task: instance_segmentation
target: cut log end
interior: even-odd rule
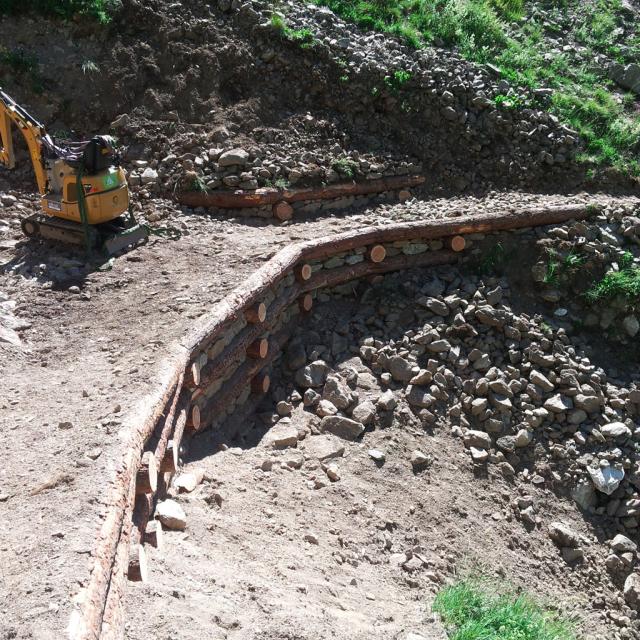
[[[310,279],[312,274],[312,270],[311,265],[305,263],[297,267],[295,271],[295,275],[297,280],[302,282],[306,282]]]
[[[293,216],[294,211],[292,206],[288,202],[284,201],[281,201],[273,205],[272,210],[274,217],[280,221],[285,221],[290,220]]]
[[[247,350],[247,354],[249,358],[256,359],[263,359],[267,356],[269,348],[269,343],[267,338],[263,338],[257,340],[250,344]]]
[[[144,494],[155,493],[157,489],[157,485],[158,471],[157,462],[152,451],[148,451],[143,454],[140,466],[136,476],[136,494]]]
[[[386,248],[382,245],[375,245],[368,249],[367,253],[367,257],[371,262],[376,263],[380,263],[385,259],[386,255]]]
[[[298,304],[300,311],[305,312],[309,312],[313,305],[313,298],[311,294],[305,294],[298,299]]]
[[[466,241],[464,237],[459,235],[457,235],[448,239],[447,243],[446,243],[448,247],[452,250],[456,252],[460,252],[464,250],[466,246]]]
[[[259,374],[251,380],[251,389],[253,393],[258,394],[265,394],[269,390],[270,384],[270,376],[267,374]]]
[[[144,542],[161,551],[163,550],[163,531],[161,523],[157,520],[150,520],[147,524],[144,535]]]
[[[257,324],[262,323],[266,320],[267,310],[266,305],[262,302],[246,309],[244,313],[246,321],[251,324]]]
[[[188,423],[187,421],[187,426],[193,430],[198,431],[201,425],[201,420],[200,409],[198,405],[193,405],[189,414]]]
[[[191,378],[194,386],[199,386],[200,382],[200,377],[201,369],[199,360],[195,360],[192,364],[190,368]]]
[[[127,574],[130,581],[141,582],[147,583],[148,579],[148,570],[146,554],[142,545],[138,544],[133,544],[130,549],[128,570]]]

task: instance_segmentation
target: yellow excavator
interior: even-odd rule
[[[58,141],[47,134],[44,127],[0,88],[0,163],[12,170],[16,166],[12,137],[12,125],[16,126],[25,139],[31,158],[40,195],[43,213],[36,213],[22,220],[22,229],[26,236],[84,245],[89,252],[99,248],[111,255],[146,241],[149,233],[145,226],[137,224],[131,210],[126,174],[120,163],[120,157],[112,137],[100,134],[85,142]]]

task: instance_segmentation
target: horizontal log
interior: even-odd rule
[[[392,271],[417,267],[442,265],[455,263],[458,257],[454,252],[441,251],[410,255],[400,255],[389,258],[379,263],[359,263],[330,270],[317,272],[303,287],[310,291],[318,288],[333,287],[355,279],[374,274],[380,274]]]
[[[413,176],[396,176],[360,182],[351,182],[325,186],[282,190],[274,188],[261,188],[254,191],[248,191],[238,190],[234,191],[216,190],[209,192],[181,192],[176,197],[179,203],[192,207],[239,208],[248,208],[311,200],[322,200],[343,198],[349,196],[365,195],[419,186],[425,182],[425,177],[415,175]],[[288,211],[283,208],[279,219],[285,219]]]
[[[259,394],[265,394],[269,389],[271,380],[268,374],[263,372],[259,372],[251,381],[251,387],[252,393]]]
[[[312,275],[312,269],[310,265],[305,263],[300,265],[296,267],[294,273],[295,273],[295,277],[298,282],[304,282],[309,280]]]
[[[214,381],[225,378],[233,366],[237,367],[244,361],[246,351],[249,345],[261,335],[271,330],[278,321],[281,314],[298,296],[300,291],[300,286],[296,284],[280,292],[269,306],[267,311],[268,317],[267,321],[260,325],[247,325],[219,355],[208,362],[201,375],[200,386],[202,390],[208,388]]]
[[[188,412],[187,415],[186,427],[191,431],[199,432],[201,425],[201,418],[200,407],[197,405],[193,405]]]
[[[232,401],[239,396],[250,382],[260,371],[265,370],[278,355],[290,336],[292,326],[287,326],[269,338],[269,354],[264,360],[249,360],[239,367],[216,395],[209,399],[202,409],[202,413],[205,417],[205,425],[210,424],[209,416],[221,414]]]

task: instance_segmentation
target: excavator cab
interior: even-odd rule
[[[85,245],[88,251],[101,247],[111,254],[148,240],[147,228],[137,224],[130,209],[129,191],[125,172],[122,167],[114,138],[106,135],[98,135],[88,141],[81,142],[57,141],[47,134],[44,127],[0,89],[0,163],[11,169],[15,167],[15,156],[12,143],[11,127],[14,123],[27,142],[39,189],[43,214],[33,214],[22,221],[24,235]]]

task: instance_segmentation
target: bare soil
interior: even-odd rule
[[[145,211],[164,209],[164,222],[184,231],[179,241],[153,237],[149,244],[115,260],[108,271],[85,265],[82,253],[20,239],[19,218],[34,209],[31,197],[18,193],[21,208],[0,209],[0,271],[0,290],[17,303],[12,312],[20,322],[21,347],[0,342],[0,444],[8,453],[0,473],[0,638],[61,638],[76,596],[86,581],[103,503],[119,452],[126,420],[155,378],[168,345],[186,331],[201,315],[279,248],[294,240],[325,235],[362,224],[383,224],[388,220],[425,214],[420,203],[387,207],[350,216],[298,221],[279,227],[256,222],[227,220],[184,214],[165,201],[148,201]],[[299,559],[308,593],[299,592],[301,601],[318,600],[310,605],[318,631],[323,608],[343,598],[347,617],[365,633],[381,621],[355,606],[365,591],[389,602],[390,627],[394,633],[414,625],[424,634],[425,599],[397,580],[395,568],[378,575],[373,571],[357,578],[363,586],[334,584],[338,597],[314,587],[322,569],[331,574],[324,546],[336,544],[337,537],[327,533],[331,518],[354,499],[346,492],[333,511],[322,514],[308,505],[303,481],[284,487],[289,471],[277,471],[269,478],[291,509],[290,513],[273,508],[277,521],[301,514],[299,523],[292,528],[293,546],[269,534],[247,542],[249,550],[284,545],[259,572],[252,563],[256,581],[269,581],[270,569],[287,567],[284,558],[299,555],[304,546],[297,533],[314,527],[323,541],[309,567]],[[249,503],[263,509],[254,488],[252,456],[262,455],[258,450],[233,459],[226,455],[209,459],[213,476],[227,480],[233,476],[249,491],[225,491],[228,503],[216,518],[241,517],[237,525],[220,521],[236,548],[226,553],[224,574],[240,562],[237,551],[251,526]],[[448,508],[448,497],[433,506],[424,498],[424,480],[411,477],[400,462],[398,475],[380,475],[381,485],[368,484],[378,477],[362,452],[350,456],[346,472],[358,480],[352,491],[374,498],[382,491],[410,493],[402,513],[415,501],[416,513],[402,525],[421,528],[439,513],[418,508],[420,500],[432,509]],[[152,586],[140,589],[154,612],[169,606],[152,593],[165,593],[163,583],[187,594],[192,569],[178,547],[183,544],[181,536],[169,537],[167,577],[154,569],[161,561],[154,557]],[[499,194],[484,202],[473,199],[429,202],[429,215],[437,216],[506,204],[518,206],[512,194]],[[216,612],[203,595],[198,606],[204,618],[193,613],[193,628],[168,637],[196,637]],[[369,545],[362,519],[356,514],[340,521],[346,539]],[[220,569],[214,530],[210,544],[201,545],[195,533],[188,541],[216,561],[206,566],[207,582]],[[506,549],[508,544],[491,518],[487,549]],[[135,617],[130,633],[136,638],[147,627],[161,629],[155,612],[146,622]],[[286,579],[273,573],[274,591],[264,597],[269,601],[285,591]],[[524,194],[517,198],[522,207],[538,201],[565,201]],[[436,480],[453,497],[458,483]],[[257,602],[251,615],[266,625]],[[327,617],[329,628],[342,629],[337,618]],[[432,530],[433,540],[443,537],[440,526]],[[295,503],[291,495],[297,485],[301,491]],[[238,612],[239,603],[234,599],[229,609]],[[248,608],[240,619],[248,627]],[[470,529],[464,526],[459,535],[469,536]],[[312,496],[326,506],[325,496]],[[341,571],[339,580],[353,577]],[[430,549],[429,538],[419,543]],[[384,509],[392,509],[396,496]],[[460,482],[455,468],[449,471]]]

